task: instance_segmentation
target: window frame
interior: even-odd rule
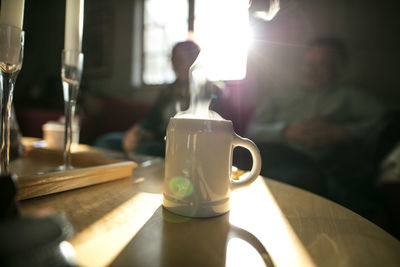
[[[144,49],[144,14],[145,0],[134,0],[133,13],[133,38],[132,42],[133,46],[132,59],[132,68],[131,83],[134,88],[159,88],[169,83],[157,84],[146,84],[143,79],[144,71],[144,62],[145,58]],[[195,0],[187,0],[188,4],[188,25],[187,34],[189,40],[192,35],[194,30],[195,10]]]

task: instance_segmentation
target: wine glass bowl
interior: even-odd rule
[[[9,73],[15,73],[21,70],[22,66],[23,58],[24,36],[24,31],[16,27],[8,25],[0,25],[0,67],[2,72]]]
[[[10,25],[0,24],[0,76],[1,104],[0,102],[1,110],[0,139],[0,175],[9,174],[10,139],[10,133],[12,108],[13,93],[17,76],[22,67],[24,42],[24,32],[19,28]]]

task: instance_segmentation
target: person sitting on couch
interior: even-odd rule
[[[184,41],[176,43],[172,50],[172,55],[171,59],[176,78],[175,83],[162,88],[154,104],[146,118],[123,133],[112,133],[101,137],[95,142],[95,146],[105,148],[148,155],[164,157],[165,151],[165,141],[164,139],[169,118],[174,116],[178,112],[188,108],[190,98],[189,93],[189,69],[196,59],[200,51],[199,46],[192,41]]]
[[[354,197],[372,182],[364,180],[363,171],[368,166],[361,144],[364,137],[376,126],[380,119],[383,111],[379,103],[365,93],[341,82],[341,77],[348,59],[346,48],[344,44],[340,39],[332,37],[322,37],[314,39],[310,44],[306,54],[304,84],[301,88],[287,95],[281,95],[275,98],[270,97],[261,104],[250,122],[246,136],[256,142],[260,149],[263,160],[262,175],[291,184],[310,191],[330,198],[345,205],[356,205]]]

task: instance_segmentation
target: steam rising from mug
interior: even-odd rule
[[[190,104],[189,108],[185,111],[180,112],[174,116],[177,118],[194,118],[203,119],[222,120],[223,118],[218,114],[214,112],[209,110],[209,106],[212,99],[216,97],[218,87],[216,83],[210,81],[209,76],[207,72],[208,70],[203,63],[203,57],[204,53],[200,52],[199,56],[191,67],[189,71],[190,91]]]

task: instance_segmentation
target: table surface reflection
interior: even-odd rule
[[[75,229],[75,235],[70,241],[76,251],[79,265],[86,266],[289,266],[400,266],[400,242],[372,223],[352,212],[330,201],[291,186],[260,177],[250,186],[233,191],[231,197],[231,211],[223,216],[205,219],[196,219],[177,216],[162,208],[162,188],[164,165],[163,160],[155,160],[151,165],[134,169],[133,176],[115,181],[19,202],[22,214],[29,214],[45,210],[50,210],[65,213]]]

